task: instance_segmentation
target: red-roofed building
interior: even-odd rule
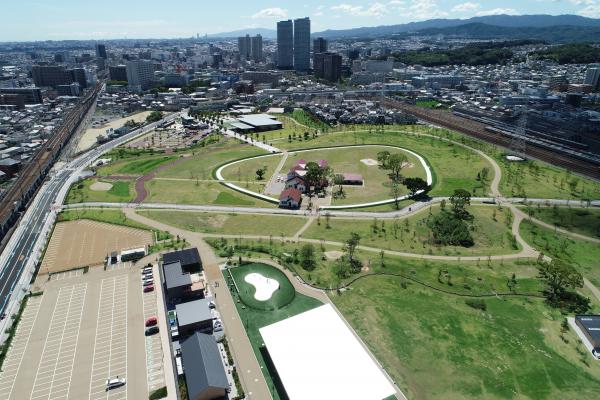
[[[299,189],[293,188],[288,188],[282,192],[279,198],[279,207],[281,208],[294,209],[298,209],[302,201],[302,194]]]
[[[350,173],[344,173],[342,174],[343,178],[343,184],[346,185],[353,185],[362,186],[364,182],[362,175],[358,174]]]

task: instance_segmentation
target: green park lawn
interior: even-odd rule
[[[566,229],[575,233],[597,238],[600,238],[600,209],[594,208],[582,208],[560,207],[529,206],[521,208],[535,218],[560,228]]]
[[[159,172],[156,177],[169,178],[201,179],[202,180],[213,179],[213,173],[216,168],[230,161],[234,160],[268,153],[249,144],[241,144],[238,140],[232,139],[227,139],[207,146],[194,149],[192,156],[177,165]],[[252,171],[253,176],[256,171]]]
[[[600,199],[600,183],[580,176],[571,174],[565,170],[539,161],[517,162],[507,162],[501,152],[495,155],[503,174],[500,186],[500,190],[503,195],[511,197],[570,199]]]
[[[282,156],[279,154],[275,154],[275,155],[253,159],[246,160],[242,162],[234,164],[223,169],[222,175],[225,180],[232,182],[258,182],[266,184],[274,173],[277,166],[281,160]],[[259,180],[256,171],[266,167],[266,171],[262,180]]]
[[[235,191],[226,187],[217,181],[213,182],[198,181],[190,180],[186,181],[154,179],[144,184],[149,194],[144,203],[160,203],[204,205],[241,206],[264,207],[274,208],[276,205]],[[243,184],[239,186],[252,190],[261,191],[262,185],[256,184]]]
[[[191,231],[213,234],[236,235],[256,235],[267,236],[271,235],[275,237],[288,236],[292,236],[306,223],[307,219],[302,217],[271,215],[229,214],[206,213],[202,212],[149,210],[140,210],[138,213],[147,217],[172,226]]]
[[[521,224],[520,231],[523,238],[536,249],[553,258],[560,258],[572,264],[577,267],[584,277],[588,278],[596,287],[600,288],[600,244],[582,240],[572,239],[563,234],[557,233],[550,229],[545,228],[525,220]]]
[[[144,175],[152,171],[161,165],[167,163],[176,159],[177,157],[161,155],[156,155],[152,156],[145,156],[138,158],[130,158],[122,159],[98,168],[97,173],[98,176],[125,175]]]
[[[486,311],[472,308],[465,303],[465,298],[440,293],[395,277],[373,277],[360,280],[340,296],[332,295],[332,300],[369,347],[388,372],[410,399],[573,399],[594,398],[600,389],[600,366],[579,342],[572,330],[561,335],[561,323],[565,317],[560,312],[547,306],[542,299],[492,297],[484,300]]]
[[[372,146],[358,147],[346,148],[290,152],[289,156],[282,170],[285,174],[297,160],[302,159],[309,161],[327,160],[334,173],[356,173],[362,175],[364,180],[364,186],[344,186],[345,197],[332,200],[334,205],[358,204],[376,201],[386,200],[392,198],[391,191],[391,181],[388,175],[389,171],[382,170],[377,165],[369,166],[360,161],[366,159],[377,160],[377,153],[383,151],[389,151],[393,154],[400,153],[406,156],[410,165],[402,170],[402,175],[406,177],[417,177],[426,178],[426,172],[416,157],[404,151],[387,147]],[[409,193],[404,186],[400,185],[403,195]]]
[[[258,330],[263,327],[277,322],[317,307],[321,305],[318,300],[296,293],[292,302],[282,308],[276,310],[266,311],[247,307],[244,303],[235,301],[235,304],[241,320],[245,327],[249,339],[268,386],[271,391],[274,400],[282,400],[287,398],[280,395],[275,388],[274,381],[268,368],[269,364],[266,360],[261,351],[261,347],[263,340]],[[237,296],[235,288],[230,277],[226,274],[226,280],[235,300]]]
[[[401,126],[388,127],[384,133],[369,132],[367,126],[358,126],[355,131],[347,127],[342,127],[337,129],[350,129],[346,131],[334,131],[306,141],[295,141],[291,143],[281,143],[277,145],[290,150],[306,148],[348,145],[373,144],[382,144],[398,146],[414,151],[424,157],[432,169],[434,176],[434,186],[430,196],[449,196],[457,189],[462,188],[468,190],[475,196],[481,196],[488,193],[490,183],[493,178],[493,170],[491,165],[479,155],[470,150],[457,145],[444,142],[436,138],[417,136],[412,133],[430,133],[423,127],[409,126],[405,127]],[[477,173],[484,168],[488,168],[489,172],[488,180],[484,183],[477,180]]]
[[[65,200],[66,204],[80,203],[85,202],[104,202],[119,203],[132,201],[135,197],[134,181],[108,181],[96,180],[94,177],[74,184],[70,189]],[[93,190],[89,187],[97,181],[109,183],[113,186],[107,191],[101,191]]]
[[[430,215],[427,209],[407,218],[392,220],[366,220],[330,218],[330,229],[327,228],[326,218],[321,217],[308,228],[301,237],[322,240],[344,242],[350,236],[350,232],[358,233],[361,237],[360,245],[390,250],[420,254],[474,256],[483,256],[516,253],[519,249],[512,247],[511,232],[507,222],[506,211],[499,211],[496,207],[486,206],[472,206],[467,209],[474,217],[472,235],[476,244],[469,248],[457,246],[436,246],[428,243],[430,229],[425,225]],[[439,213],[439,206],[432,206],[431,213]],[[394,234],[394,223],[397,228]]]

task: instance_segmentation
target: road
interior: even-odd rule
[[[162,120],[131,132],[119,138],[104,144],[72,160],[59,170],[51,173],[47,181],[40,189],[35,199],[29,207],[0,257],[0,315],[14,311],[14,304],[9,304],[12,295],[16,294],[16,290],[28,291],[29,279],[25,280],[23,274],[27,267],[36,264],[41,254],[40,239],[45,239],[54,220],[58,209],[55,205],[61,205],[70,186],[83,175],[83,170],[96,159],[113,148],[147,132],[155,128],[159,123],[174,121],[178,113],[167,116]],[[5,330],[7,317],[0,325],[1,333]],[[27,272],[33,275],[33,268]]]

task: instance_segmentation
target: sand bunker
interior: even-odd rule
[[[325,257],[330,260],[336,260],[342,257],[344,253],[340,251],[328,251],[324,253]]]
[[[105,182],[96,182],[90,185],[90,189],[93,191],[106,191],[110,190],[113,186],[112,184]]]
[[[280,286],[278,281],[270,278],[268,278],[259,273],[250,273],[245,276],[244,280],[248,283],[254,286],[256,290],[254,296],[256,300],[261,301],[266,301],[270,299],[272,295]]]
[[[368,166],[377,166],[378,164],[377,160],[371,159],[361,159],[360,161],[364,164]]]

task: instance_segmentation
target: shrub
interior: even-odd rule
[[[479,299],[469,299],[465,301],[466,305],[467,305],[472,308],[477,310],[486,311],[487,309],[486,303],[483,300]]]
[[[167,396],[167,389],[165,385],[164,387],[162,387],[153,391],[149,396],[149,400],[156,400],[164,398]]]

